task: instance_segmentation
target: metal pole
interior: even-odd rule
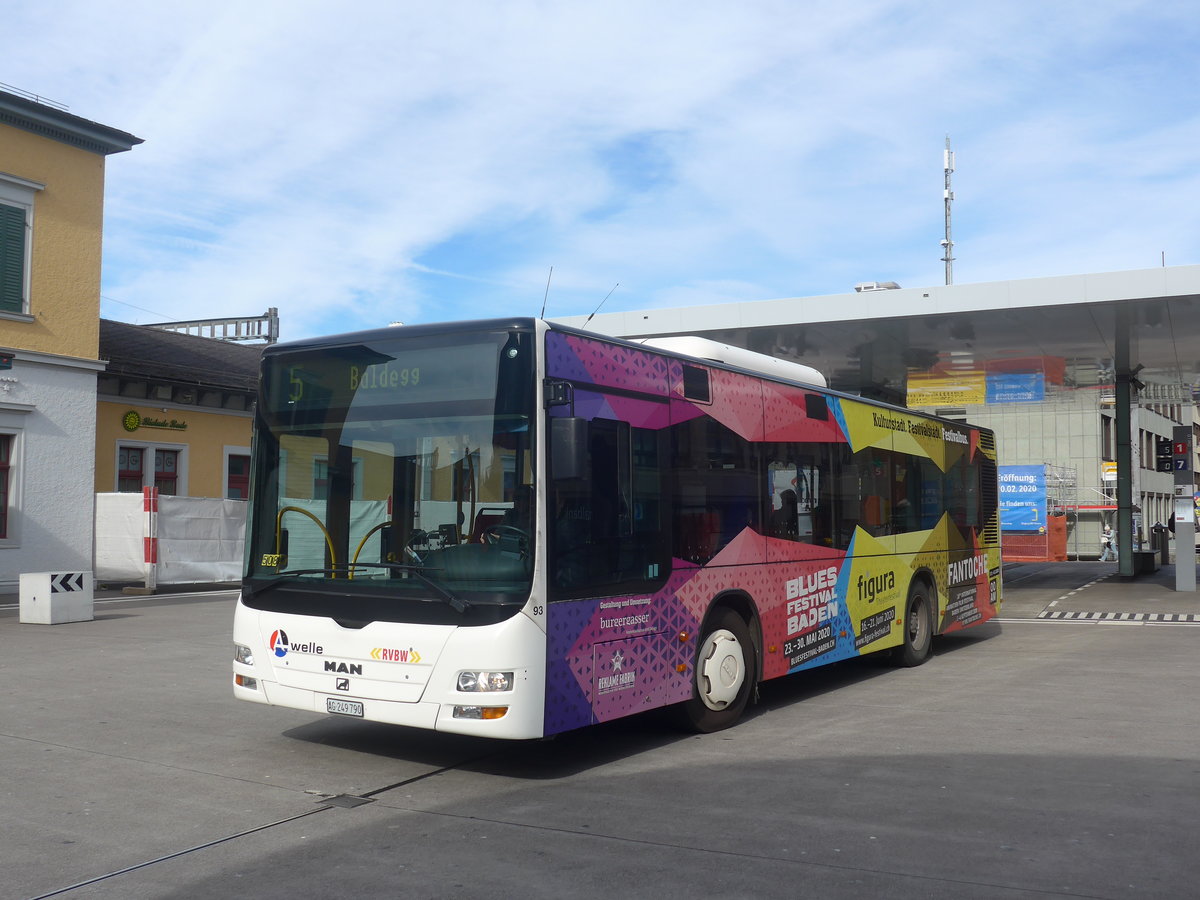
[[[1130,308],[1127,302],[1116,304],[1115,357],[1116,383],[1115,388],[1116,410],[1117,516],[1118,571],[1121,576],[1132,576],[1134,572],[1132,529],[1133,524],[1131,419],[1132,387],[1133,376],[1130,369]]]
[[[945,284],[950,286],[953,282],[953,244],[951,232],[951,210],[953,198],[951,179],[954,168],[954,154],[950,147],[950,140],[947,135],[945,144],[944,159],[944,196],[945,218],[945,237],[941,243],[944,250],[943,260],[945,264]]]
[[[1174,519],[1176,591],[1196,593],[1195,511],[1193,495],[1195,488],[1193,466],[1195,457],[1193,443],[1193,405],[1190,394],[1190,385],[1183,385],[1187,392],[1183,398],[1181,414],[1184,424],[1173,428],[1173,457],[1176,461],[1174,473]],[[1178,465],[1181,459],[1184,466]]]

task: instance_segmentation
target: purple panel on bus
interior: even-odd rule
[[[551,331],[546,334],[546,370],[549,377],[667,397],[670,390],[668,361],[656,354],[577,336]]]
[[[548,610],[548,668],[545,727],[547,735],[677,702],[691,696],[690,666],[698,620],[678,598],[678,593],[699,570],[694,564],[675,559],[673,575],[655,595],[644,594],[551,603]]]
[[[593,723],[590,699],[584,688],[576,679],[572,669],[570,650],[597,610],[599,600],[552,603],[548,608],[547,625],[548,660],[544,717],[544,734],[550,735],[584,726]]]

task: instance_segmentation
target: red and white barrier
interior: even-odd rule
[[[143,561],[145,568],[145,590],[154,591],[157,587],[158,545],[158,518],[159,492],[157,487],[143,487]]]

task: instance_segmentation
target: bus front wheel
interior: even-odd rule
[[[698,646],[693,675],[692,697],[680,706],[685,725],[693,730],[706,733],[721,730],[734,724],[744,711],[756,681],[756,653],[747,625],[734,611],[725,609],[717,613],[707,628]]]
[[[903,626],[903,643],[894,650],[894,659],[899,666],[913,667],[923,663],[931,656],[933,629],[933,610],[929,586],[923,581],[915,581],[911,587],[906,605]]]

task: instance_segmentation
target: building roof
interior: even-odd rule
[[[100,323],[100,358],[108,361],[107,373],[133,378],[152,379],[224,390],[257,391],[259,361],[265,345],[240,344],[102,319]]]
[[[79,117],[55,107],[0,90],[0,124],[4,124],[95,153],[105,155],[129,150],[144,140],[126,132]]]

